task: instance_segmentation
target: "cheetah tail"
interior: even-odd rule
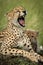
[[[2,52],[3,55],[7,55],[11,56],[9,55],[18,56],[22,56],[27,58],[34,62],[38,62],[39,60],[43,62],[43,56],[40,55],[34,52],[34,53],[29,52],[24,50],[14,49],[8,49],[5,51],[4,49]]]

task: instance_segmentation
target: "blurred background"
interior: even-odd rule
[[[19,6],[23,6],[27,11],[26,22],[26,28],[28,29],[32,29],[37,31],[38,29],[39,33],[38,40],[39,40],[39,44],[42,45],[43,45],[43,0],[0,0],[0,31],[4,29],[5,28],[7,24],[7,20],[5,16],[3,15],[7,14],[5,13],[11,10],[15,7]]]
[[[9,11],[18,6],[23,6],[27,10],[27,15],[26,15],[26,27],[25,27],[26,29],[32,29],[37,31],[38,30],[39,32],[38,40],[40,45],[43,45],[43,0],[0,0],[0,31],[3,30],[7,26],[7,22],[8,22],[6,17],[5,17],[5,15]],[[19,59],[19,61],[22,61],[21,64],[18,65],[32,65],[28,63],[28,61],[27,62],[24,62],[23,58],[22,60]],[[14,65],[14,64],[11,64],[9,63],[10,61],[13,61],[13,60],[9,60],[9,62],[6,60],[6,62],[4,61],[4,63],[8,62],[9,63],[8,65]],[[1,65],[6,65],[1,63]],[[18,60],[18,58],[15,61],[17,61]],[[15,64],[16,65],[19,63]],[[0,61],[1,62],[2,60]],[[13,62],[12,62],[13,63]],[[27,63],[28,63],[28,64]]]

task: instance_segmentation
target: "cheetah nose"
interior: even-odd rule
[[[28,13],[25,11],[22,12],[26,15]]]

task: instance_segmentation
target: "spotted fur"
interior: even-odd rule
[[[25,29],[25,32],[30,39],[32,46],[33,50],[36,52],[38,52],[38,44],[39,46],[37,39],[39,32],[34,30],[27,29],[26,31]]]
[[[12,55],[17,56],[15,55],[20,56],[22,56],[27,58],[31,60],[32,61],[38,62],[38,60],[39,60],[43,61],[43,57],[36,53],[34,51],[32,47],[30,39],[27,34],[24,33],[24,31],[18,22],[18,17],[23,16],[24,18],[24,13],[25,9],[21,7],[17,7],[19,8],[15,8],[11,11],[6,14],[8,19],[8,25],[5,30],[4,29],[1,33],[0,31],[0,43],[1,41],[0,53],[4,55]],[[17,47],[21,47],[20,48],[22,47],[22,51],[21,49],[17,49]]]

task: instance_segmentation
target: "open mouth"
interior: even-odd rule
[[[18,23],[23,27],[25,27],[25,16],[20,16],[18,19]]]

